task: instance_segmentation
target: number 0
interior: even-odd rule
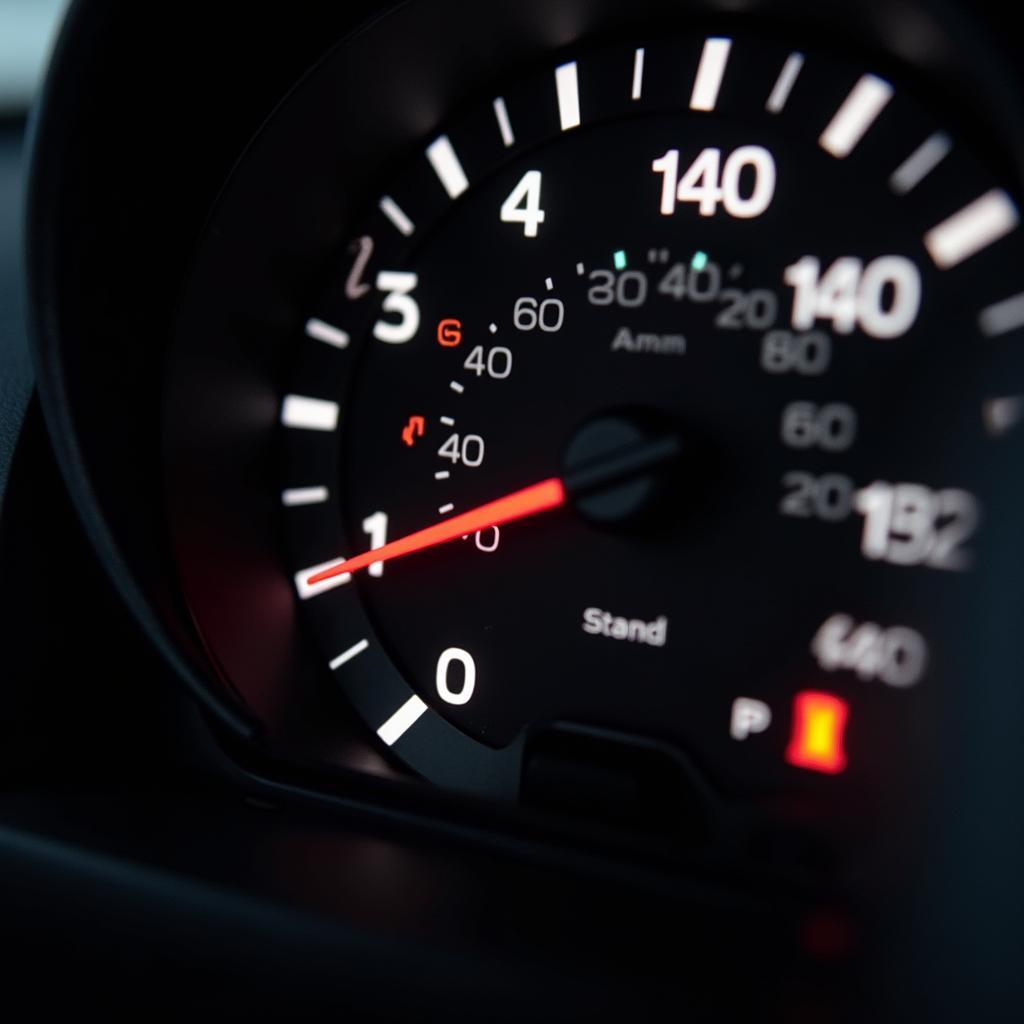
[[[469,652],[459,648],[451,647],[442,652],[437,664],[435,677],[438,694],[446,702],[453,705],[463,705],[469,702],[475,689],[476,673],[475,663]],[[453,662],[458,662],[463,667],[463,680],[460,690],[453,690],[449,682],[449,669]]]

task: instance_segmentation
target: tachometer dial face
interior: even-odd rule
[[[321,645],[324,665],[386,748],[428,778],[465,788],[514,794],[530,738],[559,722],[655,741],[679,752],[720,788],[742,792],[856,784],[878,788],[906,765],[926,692],[952,682],[943,627],[966,606],[984,520],[990,459],[1023,408],[1013,380],[999,375],[998,348],[1024,321],[1024,304],[1010,273],[1018,213],[1013,200],[950,127],[896,77],[822,55],[739,38],[702,37],[571,53],[469,105],[387,182],[309,318],[290,392],[282,400],[283,502],[297,592]]]

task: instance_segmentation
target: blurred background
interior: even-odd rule
[[[24,202],[25,142],[31,105],[38,89],[54,38],[69,0],[0,0],[0,495],[3,494],[17,430],[30,394],[31,376],[25,335],[22,260],[22,223]]]
[[[0,114],[6,117],[22,115],[30,103],[42,72],[55,30],[67,5],[67,0],[0,0]]]

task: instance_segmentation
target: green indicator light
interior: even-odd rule
[[[708,254],[702,251],[697,251],[692,258],[691,262],[691,266],[694,271],[699,272],[703,271],[706,267],[709,260]]]
[[[614,253],[613,257],[615,269],[620,271],[625,269],[627,265],[627,256],[625,250],[619,250]]]

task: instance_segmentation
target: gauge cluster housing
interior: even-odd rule
[[[993,600],[970,625],[986,655],[963,674],[986,681],[984,701],[965,693],[940,726],[952,753],[906,823],[915,833],[892,835],[884,860],[844,874],[837,894],[834,873],[778,871],[816,852],[771,835],[767,871],[724,872],[675,834],[636,826],[681,792],[652,780],[632,815],[564,814],[565,805],[524,809],[427,786],[381,755],[311,652],[283,560],[280,509],[276,502],[279,403],[294,362],[294,338],[362,209],[450,115],[506,78],[577,45],[677,31],[745,31],[828,44],[914,81],[1006,182],[1024,183],[1024,85],[998,50],[1007,29],[996,4],[971,13],[954,4],[915,2],[694,2],[588,0],[461,3],[456,0],[248,5],[92,3],[74,3],[53,63],[35,127],[29,221],[30,292],[40,400],[61,472],[91,544],[131,614],[202,715],[200,755],[216,776],[262,800],[336,814],[365,813],[389,835],[505,853],[601,885],[611,877],[625,904],[635,885],[649,907],[671,892],[671,906],[716,934],[711,962],[746,928],[756,980],[772,986],[812,949],[809,985],[850,985],[848,970],[882,971],[878,997],[887,1011],[925,997],[937,1020],[970,1003],[984,975],[993,1008],[1013,996],[1016,898],[999,902],[1000,885],[1011,891],[1022,844],[1012,816],[1001,812],[1024,773],[1015,728],[1023,718],[1016,643],[1021,539],[1012,515],[992,522],[992,545],[1005,552],[982,580]],[[861,914],[881,938],[836,967],[814,960],[830,939]],[[225,290],[214,316],[181,318],[189,278],[216,270]],[[668,961],[658,963],[652,1006],[667,998]],[[963,931],[977,936],[977,955],[959,963]],[[1008,508],[1023,507],[1020,483],[1007,479]],[[458,884],[446,878],[438,889],[452,899]],[[920,962],[902,958],[908,943],[920,951]],[[779,930],[787,940],[767,954]]]

